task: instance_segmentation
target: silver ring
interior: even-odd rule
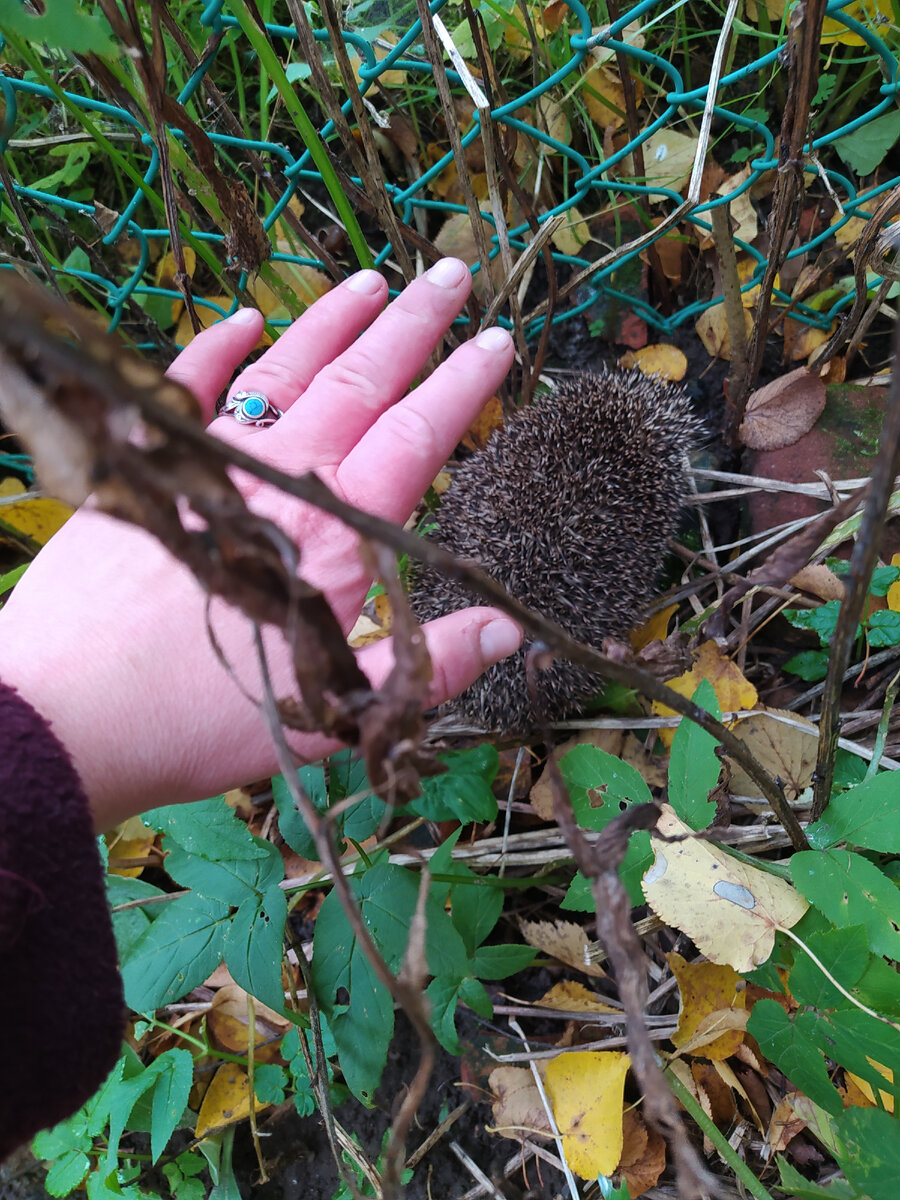
[[[272,424],[283,415],[282,411],[272,404],[264,394],[256,392],[239,391],[227,400],[223,406],[221,412],[231,414],[239,423],[257,426],[268,426]]]

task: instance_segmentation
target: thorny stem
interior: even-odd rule
[[[900,469],[900,372],[894,369],[884,416],[879,447],[851,560],[846,594],[841,606],[829,652],[828,669],[822,701],[818,755],[815,769],[813,804],[810,816],[811,822],[820,818],[830,798],[833,781],[835,759],[840,731],[840,695],[880,545],[880,535],[883,528],[895,477]],[[895,364],[900,354],[900,327],[894,345]]]

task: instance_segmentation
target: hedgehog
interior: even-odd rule
[[[635,370],[605,370],[573,377],[509,418],[486,445],[460,465],[436,515],[436,529],[426,535],[460,558],[474,562],[522,602],[561,625],[572,637],[599,647],[605,638],[624,638],[637,623],[654,594],[655,581],[688,494],[688,453],[699,435],[699,426],[685,391]],[[602,683],[595,675],[558,659],[536,674],[538,713],[533,709],[525,674],[525,657],[531,645],[527,638],[519,653],[493,666],[443,711],[502,735],[523,734],[578,711]],[[412,582],[410,601],[415,614],[422,622],[473,604],[475,599],[460,583],[423,564]]]

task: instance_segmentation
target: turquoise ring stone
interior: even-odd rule
[[[229,398],[225,403],[221,411],[232,415],[239,423],[260,426],[267,426],[272,424],[283,415],[281,410],[272,404],[264,394],[256,392],[239,391]]]

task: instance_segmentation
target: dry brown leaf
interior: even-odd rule
[[[826,400],[826,385],[818,374],[801,367],[769,383],[753,392],[748,400],[744,418],[739,430],[739,435],[744,445],[754,450],[778,450],[794,444],[811,429],[824,409]]]
[[[666,957],[678,983],[680,995],[679,1027],[671,1038],[673,1044],[683,1053],[698,1054],[710,1060],[729,1058],[743,1041],[747,1017],[745,992],[740,978],[731,966],[711,963],[689,963],[679,954],[672,952]]]
[[[693,1061],[690,1065],[690,1074],[696,1088],[698,1099],[707,1115],[720,1127],[729,1127],[739,1114],[733,1094],[716,1070],[715,1065],[709,1062]]]
[[[829,339],[834,327],[834,322],[827,330],[804,324],[788,316],[783,323],[784,342],[783,347],[783,358],[785,362],[801,362],[809,359],[815,350]]]
[[[619,1167],[632,1200],[656,1186],[666,1165],[666,1147],[664,1138],[655,1130],[647,1127],[641,1115],[631,1107],[624,1112],[623,1127],[623,1149]]]
[[[497,1068],[490,1073],[488,1083],[493,1097],[492,1104],[493,1126],[489,1131],[517,1141],[523,1141],[530,1136],[547,1137],[551,1136],[550,1120],[530,1069],[507,1066]]]
[[[787,882],[731,857],[722,848],[693,835],[666,803],[656,829],[668,837],[684,837],[682,841],[664,842],[651,834],[651,844],[657,858],[642,880],[646,901],[664,922],[686,934],[711,962],[731,965],[737,972],[745,972],[765,961],[772,952],[776,931],[794,926],[810,906]]]
[[[551,236],[551,240],[558,251],[566,255],[577,256],[590,239],[590,231],[588,221],[574,208],[570,208],[566,212],[564,221]]]
[[[842,580],[828,567],[823,564],[810,564],[799,571],[789,580],[790,586],[813,595],[826,602],[832,600],[842,601],[846,593],[846,589]]]
[[[780,1153],[784,1151],[792,1140],[806,1128],[806,1121],[798,1116],[793,1106],[794,1093],[792,1092],[780,1098],[775,1107],[769,1126],[766,1138],[766,1146],[770,1154]]]
[[[234,982],[220,988],[214,997],[207,1018],[207,1027],[212,1038],[219,1048],[233,1054],[246,1054],[249,1046],[249,1018],[246,991]],[[281,1036],[291,1028],[291,1023],[258,1000],[254,1000],[254,1044],[256,1048],[255,1061],[268,1063],[276,1061],[279,1057]]]
[[[471,450],[482,449],[487,443],[492,435],[503,423],[503,412],[501,402],[498,396],[494,395],[489,399],[463,437],[462,445]],[[448,483],[450,478],[447,474]]]
[[[577,924],[560,920],[535,922],[521,921],[520,928],[525,939],[531,946],[589,976],[596,977],[604,977],[606,973],[599,965],[592,964],[586,961],[586,952],[589,942],[584,930]]]
[[[730,199],[729,211],[732,227],[732,237],[751,244],[758,235],[758,218],[748,190]],[[749,165],[740,171],[720,180],[715,190],[721,196],[728,196],[736,192],[751,177],[751,169]],[[698,233],[700,247],[705,250],[711,248],[714,244],[712,233],[704,230]]]
[[[764,769],[774,778],[780,780],[789,801],[794,800],[811,784],[817,756],[818,728],[798,714],[785,710],[761,708],[756,713],[740,720],[733,727],[734,733],[747,747]],[[763,795],[758,786],[739,765],[731,762],[732,770],[731,790],[733,794],[762,799]],[[790,725],[778,719],[779,715],[791,721]]]

